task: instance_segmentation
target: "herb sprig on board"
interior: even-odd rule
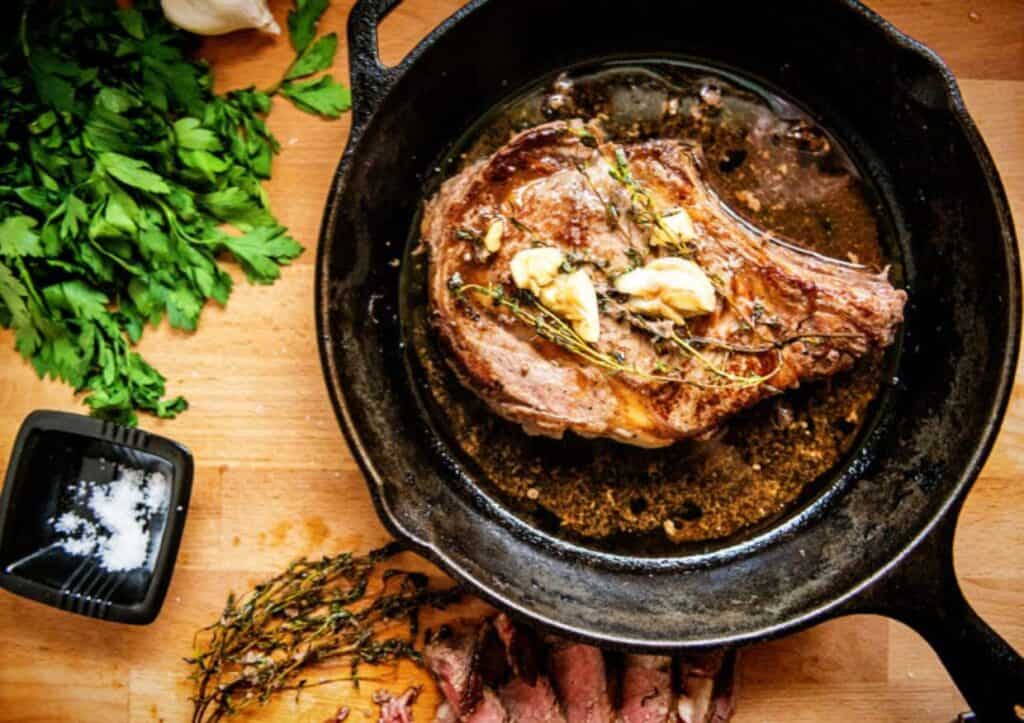
[[[138,410],[172,418],[188,406],[183,398],[166,396],[165,378],[133,349],[147,327],[166,319],[173,328],[195,331],[205,302],[227,303],[233,281],[220,264],[222,256],[234,256],[252,283],[270,284],[303,249],[274,218],[260,184],[280,147],[262,119],[271,105],[269,95],[251,88],[215,96],[208,66],[191,58],[192,37],[168,24],[154,0],[138,0],[131,9],[118,9],[114,0],[63,0],[50,4],[22,3],[21,20],[0,43],[0,325],[14,329],[17,350],[31,361],[40,376],[62,380],[83,393],[94,415],[134,425]],[[303,63],[297,72],[320,66],[322,59]]]
[[[347,680],[359,683],[361,666],[389,664],[405,659],[420,663],[421,656],[416,646],[419,611],[425,607],[442,608],[463,597],[458,588],[430,589],[426,575],[379,567],[402,550],[396,542],[360,557],[348,552],[316,561],[296,560],[281,574],[264,581],[240,598],[230,597],[218,621],[197,633],[194,654],[188,661],[193,667],[193,723],[212,723],[251,705],[265,703],[276,693]],[[325,664],[348,668],[345,676],[310,681],[306,677]]]

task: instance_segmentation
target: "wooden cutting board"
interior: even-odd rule
[[[98,623],[0,593],[0,719],[24,721],[181,721],[190,716],[188,669],[181,659],[189,654],[194,630],[216,618],[229,591],[241,591],[297,556],[368,549],[387,540],[335,421],[322,380],[315,339],[313,312],[314,249],[328,185],[348,135],[348,119],[325,123],[278,102],[269,123],[284,146],[268,188],[276,213],[309,250],[272,288],[252,288],[240,282],[226,309],[208,308],[195,336],[162,329],[146,337],[141,352],[169,377],[170,391],[187,395],[193,407],[178,420],[165,423],[144,420],[144,426],[182,441],[192,449],[198,462],[190,512],[172,585],[158,622],[144,628]],[[741,668],[737,723],[760,721],[809,722],[950,721],[965,705],[929,647],[908,629],[882,618],[863,616],[844,619],[747,651]],[[900,28],[932,46],[950,63],[1001,172],[1017,219],[1024,219],[1024,3],[1020,0],[879,0],[871,4]],[[1020,650],[1024,648],[1024,387],[1018,384],[998,444],[966,504],[956,541],[956,560],[962,586],[978,611]],[[63,385],[41,382],[14,351],[10,333],[0,332],[0,455],[5,455],[24,416],[36,408],[82,410]],[[251,84],[266,86],[278,79],[291,57],[287,41],[240,33],[208,42],[203,53],[212,62],[221,90]],[[291,696],[250,716],[254,720],[323,721],[343,703],[353,708],[353,721],[370,720],[369,685],[358,693],[339,685],[308,691],[297,704]],[[382,56],[392,64],[460,4],[454,0],[407,0],[382,24]],[[343,0],[330,7],[322,26],[343,33],[350,2]],[[405,667],[380,685],[396,690],[426,677]],[[428,684],[416,713],[419,721],[429,721],[437,695]],[[336,71],[347,78],[346,50],[340,49]],[[282,22],[288,2],[272,3]]]

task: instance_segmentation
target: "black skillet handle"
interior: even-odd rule
[[[924,541],[889,574],[853,603],[848,612],[878,613],[902,621],[923,636],[937,653],[980,723],[1024,722],[1024,659],[974,612],[965,598],[956,579],[953,563],[953,538],[959,509],[950,511]]]
[[[380,101],[390,89],[398,75],[398,71],[383,65],[380,60],[378,44],[378,25],[402,0],[358,0],[350,12],[347,29],[348,37],[350,76],[353,93],[352,122],[352,136],[356,135],[365,125],[376,109]]]

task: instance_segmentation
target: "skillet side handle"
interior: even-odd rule
[[[997,633],[977,615],[966,600],[956,579],[953,562],[953,539],[959,508],[950,511],[925,540],[882,580],[874,585],[866,595],[855,600],[848,612],[881,614],[902,621],[920,634],[934,649],[981,723],[1010,721],[1016,723],[1024,722],[1024,659]]]
[[[347,28],[349,55],[350,79],[353,92],[352,123],[352,137],[356,136],[361,131],[399,75],[396,70],[383,65],[380,59],[378,44],[378,25],[392,10],[400,4],[401,0],[358,0],[350,12]]]

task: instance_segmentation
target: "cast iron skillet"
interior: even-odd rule
[[[498,606],[552,630],[608,647],[669,651],[741,643],[773,637],[843,614],[873,612],[900,619],[920,632],[934,646],[976,713],[984,720],[1024,720],[1024,683],[1022,659],[970,609],[954,577],[951,542],[958,511],[997,434],[1013,381],[1019,339],[1021,302],[1018,256],[1008,205],[990,156],[967,113],[951,73],[934,54],[852,0],[791,0],[781,3],[634,2],[542,0],[474,0],[441,25],[395,68],[382,67],[377,52],[377,24],[398,0],[359,0],[348,21],[354,101],[352,133],[330,195],[318,251],[317,320],[324,371],[339,421],[368,481],[379,515],[391,531]],[[465,128],[507,93],[556,69],[604,57],[683,55],[756,77],[796,98],[841,136],[880,189],[904,257],[910,300],[897,370],[872,431],[826,490],[766,531],[677,556],[621,554],[574,545],[533,527],[486,492],[429,418],[406,358],[398,311],[399,259],[433,166]]]

